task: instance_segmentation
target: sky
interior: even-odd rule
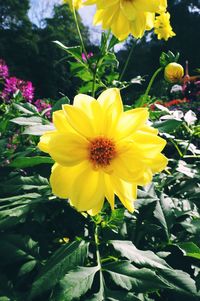
[[[49,17],[52,15],[53,5],[62,3],[62,0],[31,0],[30,2],[31,6],[29,12],[29,16],[32,22],[38,25],[40,21],[40,17],[44,18]],[[89,6],[81,8],[79,11],[79,13],[81,17],[84,24],[89,27],[90,37],[93,43],[98,43],[100,39],[101,32],[101,28],[92,25],[93,20],[93,16],[95,12],[95,6],[93,5],[94,6]]]

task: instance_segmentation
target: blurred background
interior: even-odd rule
[[[63,4],[60,0],[5,0],[0,2],[0,58],[5,60],[10,69],[10,73],[22,79],[31,81],[35,87],[35,94],[38,99],[43,97],[57,99],[64,95],[72,98],[77,91],[79,83],[77,79],[70,75],[68,61],[65,53],[55,45],[52,41],[59,40],[67,46],[74,46],[79,44],[75,26],[72,14],[68,6]],[[172,26],[177,36],[167,42],[163,41],[158,41],[153,35],[148,33],[138,44],[132,57],[124,79],[129,80],[138,75],[144,76],[147,81],[159,64],[159,58],[161,51],[167,51],[180,52],[180,63],[184,65],[187,59],[189,62],[189,71],[191,76],[195,73],[195,69],[200,67],[199,58],[200,36],[200,0],[195,0],[191,1],[185,0],[169,0],[168,3]],[[92,21],[95,10],[95,6],[81,8],[79,11],[79,20],[83,36],[88,52],[98,53],[98,43],[100,39],[100,28],[92,26]],[[116,54],[121,66],[123,66],[126,59],[133,40],[131,37],[126,43],[121,43],[116,49]],[[141,89],[145,89],[145,82]],[[159,93],[155,85],[155,92]]]

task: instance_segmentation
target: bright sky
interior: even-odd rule
[[[30,1],[31,7],[29,12],[29,16],[32,21],[38,25],[39,18],[42,17],[40,18],[50,17],[52,13],[53,7],[56,4],[62,3],[62,0],[32,0]],[[91,39],[94,42],[98,42],[100,38],[100,28],[92,26],[93,14],[94,16],[95,10],[95,6],[86,6],[88,7],[84,7],[79,10],[79,14],[80,14],[84,24],[89,27],[90,31]]]

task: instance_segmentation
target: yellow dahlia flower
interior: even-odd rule
[[[170,63],[165,67],[164,71],[164,75],[166,80],[171,83],[175,83],[179,82],[182,78],[184,74],[184,69],[180,64],[173,62],[174,63]]]
[[[156,17],[154,24],[154,30],[155,34],[157,34],[159,40],[162,39],[167,40],[172,37],[176,35],[173,31],[171,26],[170,23],[170,15],[167,11],[166,13],[162,13],[162,14]]]
[[[63,109],[53,113],[53,120],[55,127],[54,131],[45,133],[40,139],[39,148],[43,151],[48,153],[55,161],[50,179],[53,193],[60,198],[69,198],[71,204],[79,211],[87,211],[92,215],[97,214],[101,209],[103,205],[105,196],[108,201],[112,209],[114,209],[114,195],[117,195],[120,200],[129,211],[133,212],[134,208],[133,202],[137,197],[137,185],[144,185],[151,182],[153,174],[162,170],[166,167],[167,159],[161,152],[166,143],[165,140],[157,136],[158,132],[147,124],[148,112],[147,108],[139,108],[124,112],[119,90],[114,88],[104,91],[97,100],[84,94],[80,94],[75,97],[73,105],[63,105]]]
[[[69,5],[72,10],[72,6],[73,7],[77,10],[82,6],[82,0],[63,0],[63,2],[69,4]]]
[[[111,0],[107,1],[103,0],[87,0],[83,3],[88,5],[93,4],[97,4],[97,11],[94,18],[94,25],[102,25],[103,29],[111,29],[112,33],[120,40],[126,39],[128,35],[131,34],[136,38],[141,38],[144,34],[145,30],[151,30],[154,25],[155,13],[161,13],[166,11],[167,5],[167,0]]]

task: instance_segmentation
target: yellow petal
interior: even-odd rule
[[[74,99],[74,106],[78,107],[79,108],[87,115],[91,122],[91,123],[96,135],[101,135],[103,134],[102,129],[102,122],[103,118],[102,113],[102,108],[98,101],[92,97],[88,96],[84,94],[78,94]]]
[[[114,210],[115,201],[114,192],[111,181],[110,176],[106,174],[104,174],[105,188],[105,196],[108,201],[110,205],[112,210]]]
[[[87,115],[83,112],[83,110],[78,107],[69,105],[65,104],[67,105],[63,105],[63,109],[70,124],[74,129],[76,131],[83,136],[87,138],[92,137],[93,137],[95,133],[90,120]]]
[[[102,209],[104,202],[104,197],[96,206],[91,209],[87,211],[89,215],[90,214],[92,216],[94,216],[99,213]]]
[[[160,172],[165,169],[168,163],[168,159],[162,154],[158,154],[152,161],[151,169],[153,173]]]
[[[111,177],[112,184],[116,195],[117,195],[124,206],[131,212],[135,211],[134,210],[134,201],[136,200],[137,196],[137,185],[135,184],[129,183],[122,180],[116,177]]]
[[[124,14],[121,9],[120,10],[119,9],[115,15],[115,17],[113,21],[112,19],[111,29],[114,35],[121,41],[128,37],[128,36],[130,32],[130,26],[131,22],[129,20]]]
[[[79,211],[86,211],[97,207],[100,202],[104,197],[105,193],[105,188],[103,177],[103,173],[100,171],[94,171],[89,164],[85,170],[81,170],[79,174],[75,180],[73,184],[72,190],[71,201],[72,205]]]
[[[147,158],[154,158],[159,153],[162,151],[166,144],[166,141],[163,139],[153,134],[147,133],[148,132],[137,131],[132,137],[136,147],[141,150],[141,154],[142,154]]]
[[[135,109],[124,112],[121,116],[117,125],[116,132],[117,138],[120,139],[133,135],[136,130],[145,124],[149,116],[148,111],[146,108],[138,108],[140,109]]]
[[[102,121],[101,119],[103,133],[108,137],[113,134],[113,132],[115,128],[119,118],[123,111],[123,106],[121,98],[119,89],[113,88],[104,91],[97,99],[101,106],[102,110]]]
[[[39,149],[44,152],[49,153],[49,143],[52,135],[53,135],[58,132],[54,131],[49,131],[51,132],[47,132],[40,137],[40,140],[38,144]]]
[[[60,165],[57,163],[55,163],[52,168],[52,174],[51,172],[50,182],[52,189],[53,194],[61,198],[69,198],[71,194],[71,188],[74,181],[78,174],[80,169],[84,168],[84,164],[81,164],[74,167],[64,167]]]
[[[88,141],[83,137],[77,134],[72,133],[67,133],[65,134],[61,133],[57,133],[55,134],[50,136],[49,144],[48,147],[48,151],[52,158],[61,165],[64,166],[68,166],[77,164],[85,160],[87,160],[88,154]]]
[[[63,110],[59,110],[54,112],[53,113],[53,122],[57,130],[62,133],[69,132],[74,132],[74,130],[70,124],[69,123]]]

